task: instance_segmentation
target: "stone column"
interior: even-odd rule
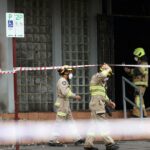
[[[98,52],[97,44],[98,40],[97,42],[97,15],[101,13],[102,12],[102,8],[101,4],[102,4],[101,0],[89,0],[89,11],[90,9],[89,14],[89,42],[90,40],[89,45],[89,49],[90,55],[89,60],[90,58],[89,63],[92,64],[97,64],[98,62],[98,61],[97,54],[98,56],[97,50]],[[92,75],[92,74],[97,72],[97,67],[91,67],[90,70],[90,75]]]
[[[12,42],[12,38],[7,38],[6,35],[6,16],[6,12],[12,11],[10,9],[12,5],[11,6],[12,0],[10,4],[8,4],[8,1],[10,0],[0,0],[0,68],[3,70],[12,70],[13,68],[13,53]],[[0,112],[6,112],[10,113],[14,112],[14,83],[13,74],[9,74],[11,75],[0,75]]]
[[[53,39],[52,41],[53,45],[52,43],[53,53],[53,65],[57,66],[61,66],[62,64],[62,48],[61,43],[62,45],[61,36],[61,0],[53,0],[52,5],[52,33]],[[53,74],[54,79],[53,84],[54,85],[53,88],[54,93],[56,93],[56,85],[57,81],[59,78],[58,72],[55,70],[54,70]],[[56,94],[54,94],[54,102],[56,99]]]

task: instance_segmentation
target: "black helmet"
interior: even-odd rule
[[[66,65],[62,66],[59,70],[58,68],[58,71],[60,75],[69,74],[69,73],[74,71],[74,67],[73,69],[72,67],[68,65]]]

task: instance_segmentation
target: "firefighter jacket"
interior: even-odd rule
[[[148,87],[148,67],[143,66],[142,68],[142,66],[137,68],[131,69],[130,75],[132,76],[133,83],[138,86],[143,86]],[[138,65],[148,65],[148,63],[146,62],[142,62]]]
[[[107,97],[106,86],[106,81],[103,80],[108,77],[107,76],[107,75],[102,72],[98,73],[97,73],[92,76],[90,84],[90,88],[91,100],[89,106],[91,111],[95,111],[97,113],[105,113],[105,105],[109,100],[108,95]]]
[[[76,94],[71,91],[71,88],[68,81],[64,78],[62,77],[58,80],[57,85],[57,92],[56,90],[57,98],[55,104],[55,105],[57,108],[57,115],[60,116],[65,117],[70,111],[71,113],[70,106],[69,98],[75,98]]]

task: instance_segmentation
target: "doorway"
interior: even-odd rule
[[[149,17],[131,17],[117,16],[115,17],[114,18],[114,39],[115,59],[115,64],[123,64],[121,63],[130,64],[134,64],[133,51],[134,49],[138,47],[143,47],[145,50],[150,64],[150,19]],[[123,67],[115,67],[115,92],[115,97],[117,105],[117,109],[122,109],[123,107],[122,88],[122,76],[129,78],[125,72]],[[144,97],[145,99],[145,103],[146,107],[149,107],[150,105],[149,96],[150,98],[150,87],[148,88],[147,89]],[[131,91],[129,88],[129,94],[133,95],[132,89]],[[128,108],[132,107],[130,106],[130,104]]]

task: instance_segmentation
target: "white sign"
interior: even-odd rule
[[[6,36],[9,37],[24,37],[24,14],[22,13],[6,13]]]

